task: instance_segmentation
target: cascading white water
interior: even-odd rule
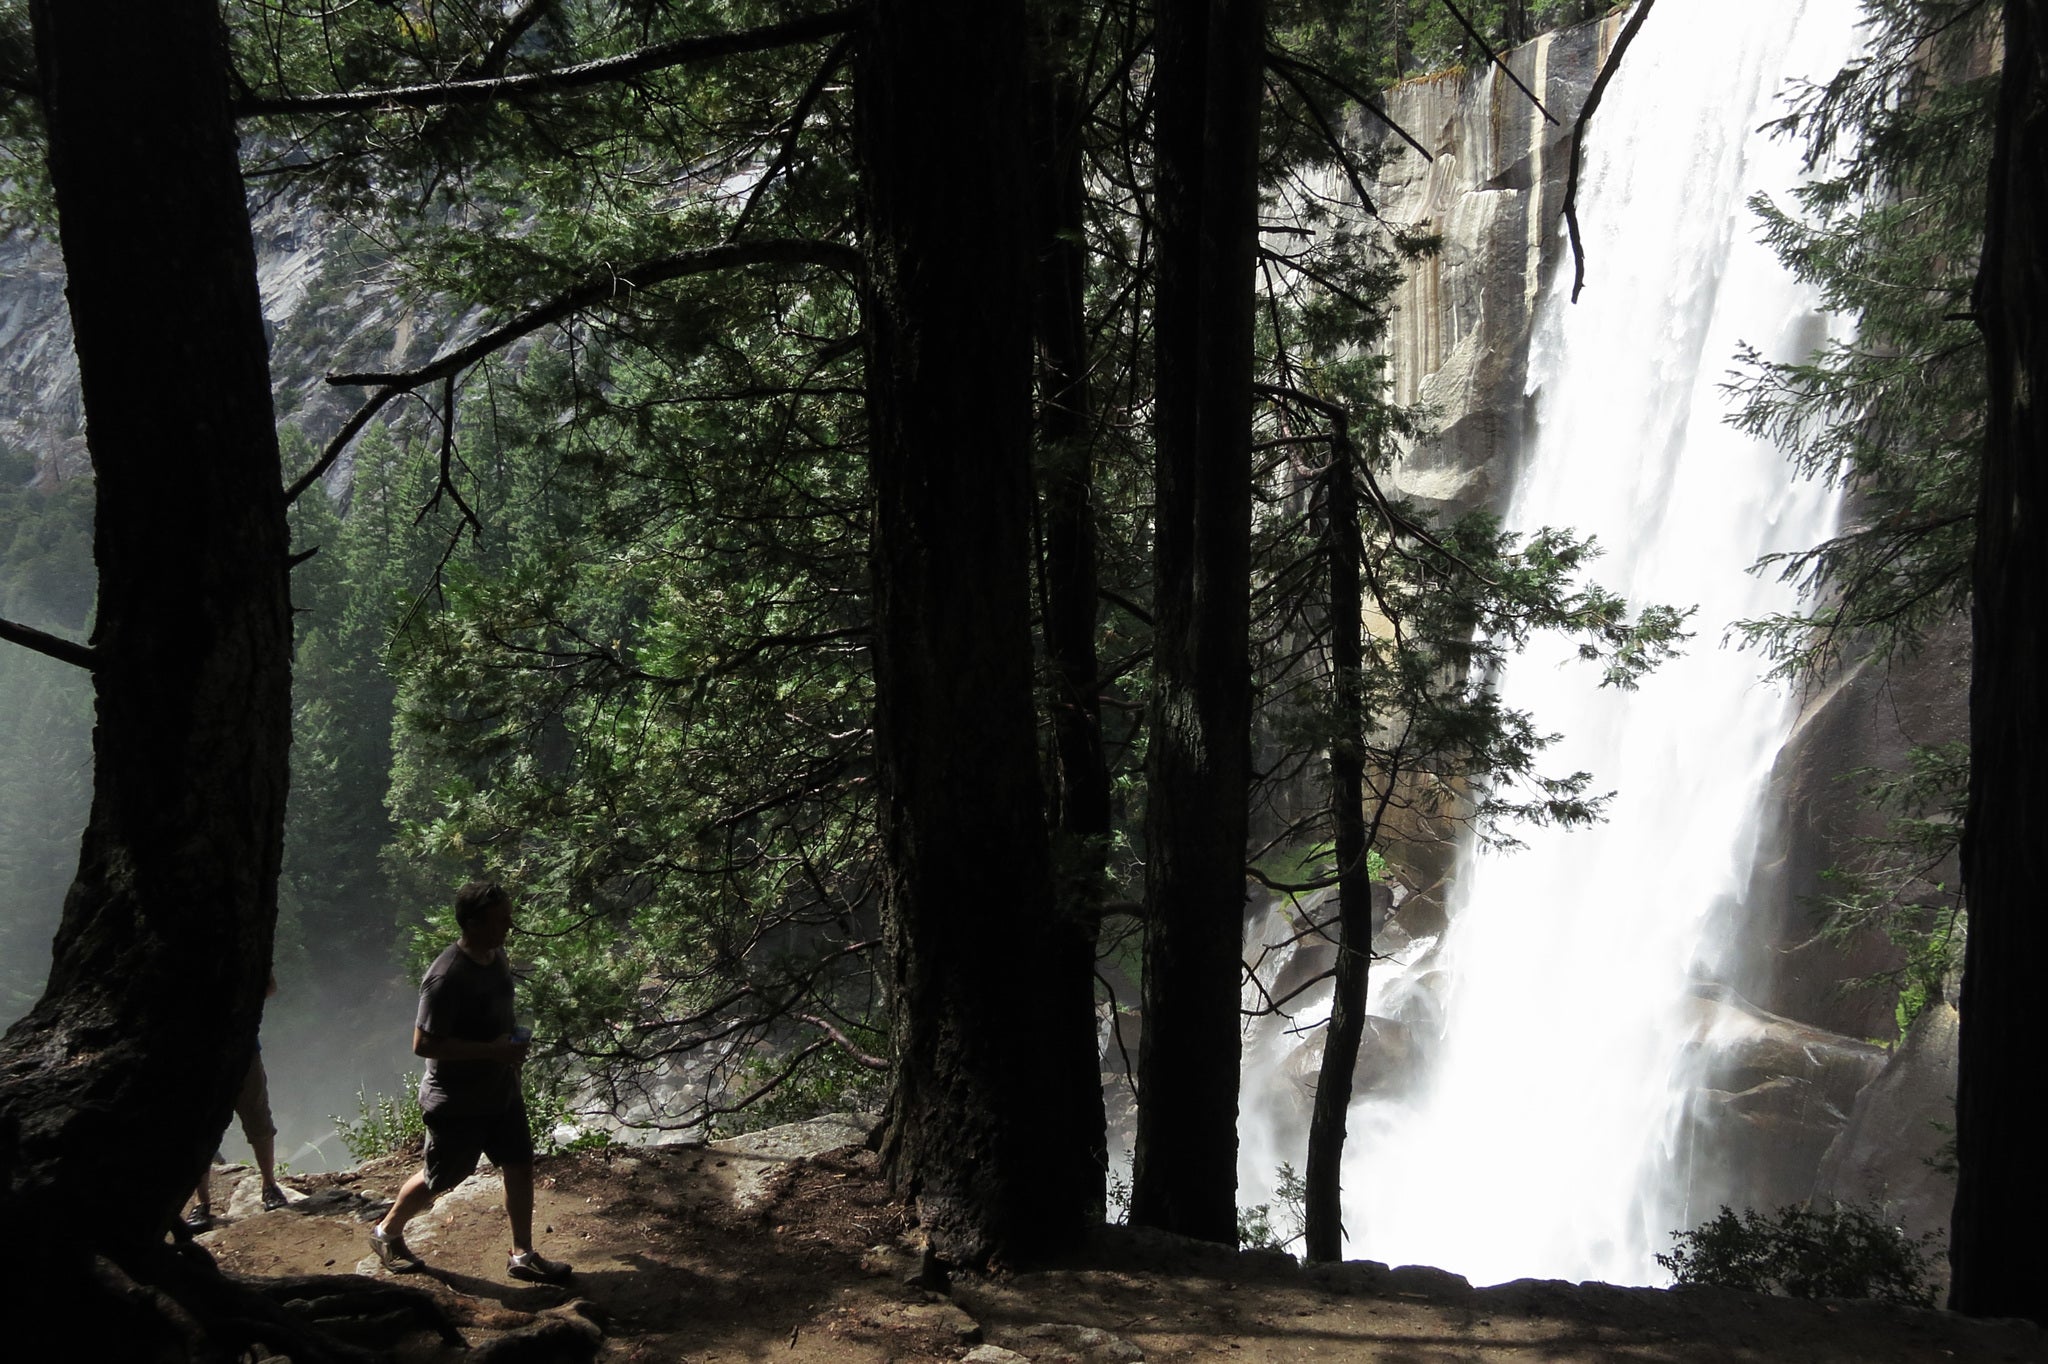
[[[1857,0],[1663,0],[1634,44],[1592,123],[1579,196],[1590,274],[1582,302],[1570,305],[1568,262],[1539,307],[1529,373],[1538,429],[1509,511],[1510,528],[1568,527],[1597,536],[1605,551],[1592,575],[1633,602],[1698,606],[1692,644],[1630,694],[1605,689],[1565,643],[1539,641],[1500,677],[1503,699],[1563,736],[1543,757],[1546,771],[1593,773],[1596,790],[1616,790],[1607,822],[1584,831],[1526,830],[1523,851],[1463,850],[1446,935],[1376,967],[1371,1013],[1441,1027],[1420,1094],[1354,1105],[1344,1168],[1347,1255],[1445,1267],[1483,1283],[1528,1276],[1649,1283],[1665,1278],[1652,1257],[1692,1215],[1671,1164],[1688,1074],[1692,979],[1713,966],[1717,915],[1745,893],[1758,836],[1762,785],[1793,716],[1789,698],[1760,682],[1761,660],[1723,645],[1727,624],[1792,606],[1789,588],[1745,571],[1762,553],[1811,545],[1832,530],[1836,500],[1825,489],[1794,481],[1782,454],[1727,427],[1721,385],[1740,341],[1774,358],[1800,358],[1826,333],[1809,296],[1757,241],[1746,199],[1758,189],[1782,194],[1798,176],[1798,149],[1760,133],[1789,77],[1826,78],[1854,51]]]

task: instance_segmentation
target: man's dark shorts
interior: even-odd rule
[[[424,1159],[429,1191],[438,1194],[456,1186],[475,1171],[480,1156],[487,1156],[497,1168],[532,1162],[534,1154],[523,1095],[501,1113],[482,1117],[457,1117],[422,1114],[427,1131]]]

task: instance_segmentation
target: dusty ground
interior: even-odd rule
[[[793,1153],[853,1136],[784,1132],[750,1144],[620,1149],[543,1159],[538,1168],[537,1242],[546,1254],[575,1262],[576,1279],[566,1290],[519,1285],[504,1275],[506,1239],[495,1178],[476,1178],[414,1223],[408,1237],[432,1269],[404,1281],[433,1290],[470,1346],[540,1323],[583,1332],[606,1364],[661,1360],[665,1364],[971,1361],[976,1364],[1104,1364],[1229,1358],[1236,1364],[1367,1361],[1383,1364],[1577,1364],[1581,1362],[1871,1364],[1958,1360],[2048,1364],[2048,1333],[2025,1323],[1989,1323],[1868,1303],[1805,1303],[1709,1290],[1664,1291],[1530,1281],[1475,1291],[1441,1271],[1356,1264],[1303,1269],[1277,1254],[1240,1254],[1113,1230],[1085,1261],[1060,1270],[954,1282],[949,1296],[906,1285],[917,1266],[915,1233],[874,1175],[873,1157],[855,1145],[792,1161]],[[382,1274],[364,1241],[366,1229],[412,1166],[403,1160],[286,1182],[305,1197],[283,1212],[255,1212],[247,1183],[227,1205],[245,1214],[201,1238],[228,1271],[251,1276]],[[384,1345],[406,1362],[476,1358],[429,1329],[386,1324]]]

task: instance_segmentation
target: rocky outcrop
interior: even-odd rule
[[[1938,1000],[1924,1008],[1877,1078],[1860,1091],[1846,1123],[1821,1158],[1813,1192],[1818,1197],[1846,1203],[1876,1203],[1893,1216],[1910,1236],[1945,1232],[1954,1198],[1953,1133],[1958,1013],[1952,1005]]]
[[[1903,771],[1910,749],[1960,742],[1966,738],[1969,667],[1969,622],[1960,616],[1932,636],[1919,654],[1888,669],[1869,662],[1852,663],[1806,697],[1798,721],[1774,764],[1766,797],[1778,816],[1761,851],[1728,972],[1743,991],[1772,1009],[1856,1036],[1889,1036],[1895,1028],[1890,990],[1844,990],[1841,983],[1868,977],[1898,965],[1898,950],[1875,933],[1843,944],[1817,938],[1828,888],[1826,873],[1864,857],[1862,841],[1883,834],[1887,817],[1864,801],[1865,771]],[[1932,868],[1907,892],[1921,903],[1952,904],[1960,880],[1953,862]]]
[[[1703,986],[1689,1003],[1694,1015],[1692,1046],[1704,1078],[1688,1097],[1678,1168],[1689,1171],[1689,1202],[1703,1220],[1723,1203],[1769,1210],[1804,1200],[1812,1190],[1814,1169],[1843,1129],[1859,1096],[1886,1064],[1885,1049],[1761,1010],[1726,987]]]

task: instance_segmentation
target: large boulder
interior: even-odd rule
[[[1771,1010],[1854,1036],[1889,1037],[1894,1031],[1892,991],[1843,989],[1843,983],[1881,974],[1900,964],[1899,950],[1875,931],[1840,942],[1819,935],[1829,892],[1828,872],[1856,866],[1870,855],[1866,841],[1885,833],[1888,814],[1872,807],[1865,794],[1872,772],[1902,772],[1913,748],[1946,745],[1965,738],[1969,663],[1968,622],[1960,616],[1933,634],[1919,653],[1888,668],[1865,661],[1849,665],[1806,696],[1799,718],[1774,763],[1765,800],[1777,816],[1767,830],[1752,881],[1722,975]],[[1958,878],[1952,859],[1904,888],[1907,898],[1928,904],[1951,900]]]
[[[1724,987],[1703,986],[1690,1003],[1694,1013],[1692,1052],[1698,1082],[1688,1096],[1679,1141],[1678,1168],[1685,1171],[1689,1204],[1702,1221],[1724,1202],[1770,1210],[1804,1200],[1812,1189],[1813,1170],[1846,1124],[1859,1095],[1886,1064],[1882,1047],[1763,1011]]]
[[[1846,1203],[1874,1203],[1884,1208],[1913,1238],[1930,1233],[1945,1240],[1954,1197],[1953,1136],[1959,1016],[1954,1006],[1938,1000],[1925,1006],[1876,1079],[1860,1092],[1847,1121],[1823,1155],[1814,1184],[1814,1197]]]

